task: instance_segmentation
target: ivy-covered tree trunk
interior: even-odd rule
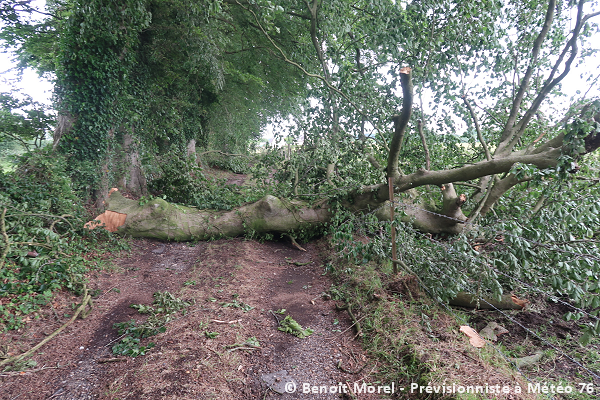
[[[125,134],[123,137],[123,141],[122,148],[123,154],[121,162],[121,167],[123,175],[119,182],[121,187],[138,196],[143,196],[147,195],[147,184],[140,160],[139,151],[132,134]]]

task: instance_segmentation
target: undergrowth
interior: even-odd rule
[[[43,306],[49,302],[57,291],[64,290],[79,294],[83,287],[88,270],[97,266],[98,261],[86,259],[86,255],[93,249],[98,253],[103,253],[103,249],[118,250],[127,246],[121,241],[116,241],[104,230],[89,231],[83,228],[87,215],[65,172],[67,162],[65,158],[49,154],[45,149],[23,155],[14,171],[6,173],[0,171],[0,329],[4,331],[20,328]]]
[[[376,362],[375,377],[371,378],[385,385],[395,382],[397,386],[406,388],[403,393],[397,393],[399,398],[443,399],[482,399],[489,398],[454,394],[444,395],[410,390],[411,385],[428,386],[455,384],[461,386],[485,385],[493,379],[513,387],[518,384],[527,389],[526,383],[511,370],[507,362],[490,348],[479,350],[469,345],[468,340],[458,332],[459,325],[465,324],[466,319],[458,321],[456,315],[451,315],[420,290],[414,277],[407,275],[394,275],[391,263],[387,262],[376,263],[372,262],[358,263],[338,258],[328,263],[328,270],[338,282],[329,291],[333,299],[342,302],[351,309],[358,322],[363,347]],[[526,396],[521,398],[535,398]]]
[[[253,188],[225,184],[225,180],[207,176],[202,168],[192,159],[183,159],[176,155],[167,155],[159,162],[160,166],[149,174],[149,188],[153,193],[164,197],[167,201],[205,209],[230,210],[242,204],[256,201],[264,196],[264,192]]]

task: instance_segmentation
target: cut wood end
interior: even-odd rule
[[[91,230],[99,227],[103,227],[107,230],[111,232],[116,232],[119,227],[125,224],[127,214],[107,210],[107,211],[97,217],[92,221],[87,222],[84,227]]]
[[[529,303],[529,302],[530,301],[517,298],[514,294],[512,296],[511,294],[511,299],[513,302],[514,303],[519,306],[523,309],[525,309]]]
[[[466,334],[469,338],[470,344],[477,348],[483,348],[485,345],[485,340],[481,338],[477,332],[472,328],[469,326],[460,326],[460,331]]]
[[[404,67],[400,69],[400,73],[403,74],[410,74],[412,70],[411,69],[410,67]]]

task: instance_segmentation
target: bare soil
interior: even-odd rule
[[[347,314],[336,310],[335,303],[322,295],[333,283],[324,273],[321,255],[325,247],[318,242],[306,244],[304,253],[286,242],[259,242],[241,239],[220,240],[193,245],[184,243],[166,243],[134,239],[132,253],[116,260],[114,269],[89,273],[89,286],[96,294],[92,313],[84,320],[79,319],[32,356],[38,365],[28,371],[3,373],[0,378],[0,399],[49,399],[72,400],[95,399],[296,399],[340,399],[338,394],[299,394],[303,384],[340,387],[338,383],[371,382],[369,376],[377,369],[354,339],[355,333]],[[134,304],[153,304],[153,293],[168,291],[177,297],[195,303],[166,326],[166,332],[142,341],[143,345],[151,341],[157,344],[146,355],[137,357],[115,357],[110,349],[120,339],[113,324],[134,319],[142,322],[146,317],[130,306]],[[79,298],[64,293],[57,296],[46,312],[46,318],[32,322],[26,329],[0,334],[0,340],[8,354],[17,354],[28,349],[66,322]],[[315,330],[309,337],[301,339],[278,330],[278,320],[285,317],[274,312],[282,309],[303,326]],[[258,340],[261,348],[236,350],[229,346],[245,342],[249,337]],[[277,389],[285,381],[295,382],[297,393],[277,393],[269,387]],[[248,312],[229,305],[234,301],[254,307]],[[219,333],[215,338],[207,338],[206,331]],[[361,399],[380,398],[361,395]]]

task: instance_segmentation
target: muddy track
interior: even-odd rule
[[[307,244],[305,253],[284,242],[259,242],[238,239],[200,243],[193,247],[183,243],[162,243],[146,240],[136,240],[130,255],[115,261],[115,270],[91,272],[89,286],[97,293],[92,314],[86,320],[78,320],[34,355],[37,372],[11,373],[1,377],[0,399],[49,399],[72,400],[95,399],[340,399],[338,393],[302,394],[303,385],[337,387],[342,383],[367,382],[376,366],[368,360],[354,338],[355,332],[346,313],[336,311],[334,302],[322,296],[333,283],[323,274],[322,249],[318,243]],[[119,339],[113,323],[145,319],[130,304],[151,304],[156,291],[168,291],[180,298],[194,302],[183,315],[168,323],[166,332],[145,340],[157,343],[146,355],[135,358],[123,357],[113,362],[103,362],[115,358],[110,350]],[[71,304],[79,300],[63,294],[53,304],[55,314],[32,324],[27,330],[3,334],[1,339],[13,353],[28,348],[65,321]],[[278,321],[285,316],[272,312],[282,309],[304,327],[312,328],[315,332],[303,340],[278,330]],[[241,343],[250,338],[258,340],[261,348],[233,350],[232,344]],[[253,307],[249,312],[229,305],[235,301]],[[296,393],[285,393],[283,385],[289,381],[296,387]],[[207,337],[206,332],[217,332],[215,339]]]

